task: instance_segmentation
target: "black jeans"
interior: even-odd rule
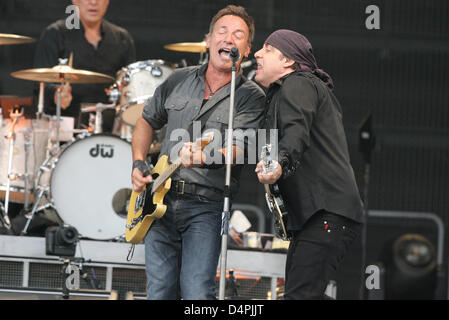
[[[286,264],[285,292],[284,299],[288,300],[315,299],[317,300],[326,298],[324,293],[328,283],[332,278],[346,253],[350,245],[360,233],[362,224],[339,215],[322,210],[314,214],[305,224],[302,230],[295,233],[288,249]]]

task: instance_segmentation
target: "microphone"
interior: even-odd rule
[[[240,59],[240,55],[239,51],[237,47],[232,47],[230,53],[230,57],[233,62],[235,62],[239,60]]]

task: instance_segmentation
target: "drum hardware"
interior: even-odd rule
[[[3,226],[9,230],[11,230],[11,224],[6,219],[5,208],[2,202],[0,202],[0,222],[2,223],[2,227]]]
[[[25,192],[24,197],[24,209],[27,210],[29,206],[28,189],[29,174],[28,171],[28,164],[30,152],[30,149],[32,145],[30,136],[31,130],[27,128],[27,129],[24,130],[25,146],[25,174],[20,176],[20,178],[24,180],[24,188]]]
[[[69,83],[89,84],[96,83],[108,83],[114,81],[114,78],[104,74],[85,70],[75,69],[68,65],[67,64],[73,61],[73,55],[71,55],[70,59],[59,59],[59,64],[51,68],[45,68],[29,69],[18,71],[11,73],[11,76],[21,79],[42,82],[46,82],[66,84]],[[57,118],[56,139],[56,144],[60,145],[59,136],[59,122],[61,114],[61,93],[63,89],[59,86],[57,89],[57,95],[56,114]]]
[[[44,187],[38,186],[37,189],[39,192],[37,197],[34,202],[33,207],[30,214],[25,214],[27,221],[24,228],[21,233],[20,235],[26,235],[30,223],[33,218],[35,213],[37,210],[39,204],[44,193],[48,192],[49,188],[48,187]]]
[[[114,81],[114,78],[104,74],[88,71],[75,69],[67,65],[68,59],[60,59],[59,64],[52,68],[43,68],[22,70],[11,73],[13,77],[26,80],[36,81],[40,82],[40,93],[38,109],[38,119],[41,118],[43,106],[43,82],[51,82],[63,84],[66,83],[83,83],[87,84],[92,83],[108,83]],[[54,168],[61,151],[60,144],[61,99],[62,85],[57,88],[56,133],[55,145],[48,142],[47,146],[51,145],[47,150],[47,160],[45,160],[44,165],[40,167],[38,182],[42,179],[42,175],[45,171],[45,167],[50,163],[50,166]],[[8,215],[8,209],[10,186],[10,178],[14,178],[11,171],[12,158],[14,145],[14,128],[17,122],[17,116],[12,115],[13,123],[11,132],[8,136],[10,140],[10,152],[8,166],[8,175],[6,197],[6,208],[4,218],[8,227],[10,228],[10,223]],[[37,208],[44,194],[48,193],[49,187],[44,187],[40,185],[35,190],[38,194],[34,197],[35,201],[31,213],[27,216],[28,222],[22,233],[26,234],[28,226],[34,216],[35,212],[45,207],[52,206],[54,207],[52,203],[43,207]],[[101,122],[101,112],[97,120]],[[29,155],[25,152],[25,162]],[[73,59],[73,55],[71,55],[69,64]],[[101,131],[101,125],[96,128]],[[25,173],[24,177],[28,177],[28,173]],[[78,130],[83,133],[87,130]],[[27,148],[32,145],[28,142]],[[47,138],[51,141],[51,137]],[[52,168],[47,169],[52,171]],[[0,40],[2,39],[0,33]]]
[[[121,94],[120,90],[119,85],[118,83],[114,83],[112,86],[105,90],[106,93],[109,97],[110,102],[117,104],[119,101]]]
[[[115,103],[109,104],[98,103],[95,105],[88,105],[81,108],[81,112],[95,112],[94,130],[94,133],[102,133],[102,128],[103,120],[102,111],[106,109],[116,109],[116,107]],[[91,127],[91,123],[89,123],[89,127]],[[91,122],[91,117],[89,119]]]
[[[39,120],[44,113],[44,107],[43,103],[44,95],[44,82],[40,82],[39,97],[38,104],[37,108],[38,110],[36,114],[36,118]]]
[[[244,69],[252,67],[246,76],[248,80],[253,80],[255,76],[257,68],[257,60],[255,59],[249,59],[251,60],[247,60],[241,63],[240,68]]]
[[[14,145],[16,137],[15,128],[19,118],[23,117],[23,110],[19,113],[17,109],[15,111],[11,111],[10,116],[12,120],[12,124],[9,132],[7,136],[5,136],[9,141],[9,155],[8,160],[7,181],[5,201],[4,219],[6,224],[5,226],[9,229],[11,228],[11,225],[8,214],[9,206],[9,198],[10,194],[11,180],[17,179],[17,175],[12,175],[12,162],[14,151]],[[24,191],[27,193],[27,190]]]
[[[180,68],[184,68],[188,66],[188,64],[186,60],[187,59],[180,59],[182,60],[178,63],[174,63],[173,66],[174,69]]]

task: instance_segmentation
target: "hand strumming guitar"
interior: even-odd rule
[[[257,165],[255,171],[259,180],[260,183],[265,184],[274,184],[281,177],[282,173],[282,168],[278,163],[275,170],[274,172],[263,173],[263,166],[264,165],[263,161],[260,161]],[[276,160],[272,160],[273,162]]]
[[[195,167],[200,167],[204,164],[206,160],[206,156],[199,145],[198,144],[190,142],[184,144],[184,145],[180,151],[179,156],[181,160],[182,165],[186,168]]]
[[[133,168],[132,174],[132,178],[133,190],[136,192],[142,192],[143,189],[145,185],[149,183],[153,180],[151,175],[148,173],[150,173],[149,169],[143,161],[141,166],[137,166]]]

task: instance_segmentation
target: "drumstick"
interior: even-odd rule
[[[73,52],[71,52],[69,58],[68,66],[71,68],[73,68]],[[70,87],[70,82],[68,81],[66,81],[64,85],[63,90],[64,93],[67,92],[69,85]]]
[[[73,52],[71,52],[69,59],[69,60],[68,64],[71,69],[73,66]]]

